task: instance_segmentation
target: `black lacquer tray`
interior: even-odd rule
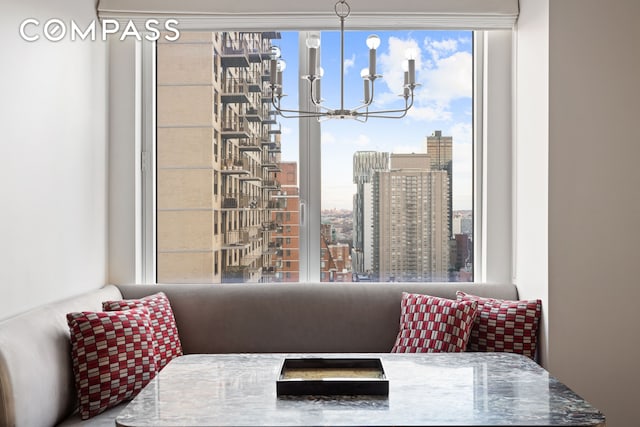
[[[282,365],[277,383],[277,395],[388,395],[389,385],[380,359],[376,358],[301,358],[297,359],[285,358]]]

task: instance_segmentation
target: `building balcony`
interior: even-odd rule
[[[261,75],[257,74],[253,74],[255,75],[250,76],[245,79],[249,92],[254,93],[261,93],[263,89]]]
[[[247,229],[240,229],[238,230],[234,230],[228,231],[224,233],[224,238],[223,249],[242,249],[251,244],[250,234]]]
[[[279,242],[270,242],[265,246],[263,246],[263,255],[277,255],[282,252],[282,244]]]
[[[223,103],[246,103],[250,102],[249,85],[245,82],[241,81],[237,79],[230,79],[223,83],[222,87],[222,91],[220,95],[220,101]]]
[[[260,226],[249,226],[234,230],[223,233],[224,239],[222,249],[230,250],[237,249],[246,249],[254,242],[262,241],[262,231]]]
[[[262,146],[261,141],[257,138],[249,138],[240,140],[239,145],[239,150],[242,152],[262,152]]]
[[[279,135],[283,132],[281,132],[281,127],[279,124],[278,127],[273,127],[269,129],[268,133],[272,135]]]
[[[251,277],[251,273],[248,266],[244,266],[239,265],[235,266],[228,266],[223,269],[222,274],[222,283],[245,283],[249,281]]]
[[[277,124],[276,113],[274,110],[268,110],[263,116],[262,124],[274,125]]]
[[[243,119],[238,119],[224,118],[224,116],[221,124],[222,126],[221,135],[223,139],[251,138],[251,130],[249,126],[247,121]]]
[[[263,186],[262,184],[263,189],[269,190],[272,191],[280,190],[281,187],[279,182],[278,182],[274,180],[263,180],[262,182]]]
[[[282,231],[283,227],[282,224],[278,223],[274,221],[267,221],[262,223],[262,230],[265,231],[274,231],[279,232],[277,231]]]
[[[227,159],[223,164],[221,174],[229,174],[246,175],[251,173],[251,169],[250,167],[249,160],[245,158],[246,159],[237,160]]]
[[[221,62],[222,67],[229,68],[245,67],[249,67],[250,63],[249,56],[247,50],[246,43],[237,42],[236,43],[232,43],[228,46],[224,46],[220,54]]]
[[[255,250],[241,257],[239,261],[240,265],[248,267],[249,271],[255,273],[260,272],[262,268],[262,253]]]
[[[275,276],[277,272],[277,268],[273,266],[269,267],[262,267],[262,275],[265,276]]]
[[[222,209],[228,210],[241,209],[261,209],[264,205],[263,201],[258,198],[254,196],[250,196],[246,194],[228,193],[223,196],[222,201]]]
[[[279,167],[279,163],[278,159],[276,155],[269,152],[262,156],[262,167],[270,169],[274,169]]]
[[[281,199],[271,200],[267,201],[267,209],[274,210],[284,210],[286,207],[286,199],[280,198]]]
[[[262,121],[262,111],[254,107],[248,107],[243,111],[242,116],[246,120],[253,123]]]
[[[278,142],[273,142],[269,144],[268,151],[271,153],[281,153],[281,144],[278,140]]]
[[[247,174],[249,175],[243,175],[239,176],[239,180],[242,181],[261,182],[262,180],[261,178],[257,176],[252,174]]]
[[[271,90],[269,89],[262,91],[262,102],[268,104],[272,102]],[[267,80],[269,80],[268,78]]]
[[[250,62],[255,63],[260,63],[269,60],[271,57],[272,52],[270,46],[259,45],[249,49],[249,58]]]

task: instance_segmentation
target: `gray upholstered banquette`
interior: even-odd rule
[[[65,314],[72,311],[99,311],[103,300],[136,298],[162,291],[169,297],[175,316],[184,353],[305,352],[388,352],[392,347],[399,327],[400,301],[403,290],[454,299],[456,290],[503,299],[517,299],[517,288],[512,284],[323,283],[319,284],[234,284],[212,285],[142,285],[108,286],[70,299],[42,306],[0,322],[0,426],[38,427],[83,425],[112,426],[123,404],[82,423],[75,413],[76,398],[70,354],[69,334]]]

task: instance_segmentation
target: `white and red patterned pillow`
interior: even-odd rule
[[[72,361],[81,419],[86,420],[126,400],[132,399],[156,375],[155,342],[150,318],[147,309],[107,312],[79,312],[67,314],[67,322],[69,327],[72,352]]]
[[[182,355],[183,353],[174,315],[168,297],[162,292],[160,292],[140,299],[113,301],[107,301],[103,302],[103,310],[107,311],[118,310],[124,310],[141,307],[144,307],[148,309],[157,345],[156,350],[158,369],[159,371],[174,358]]]
[[[458,301],[426,295],[414,294],[403,292],[401,304],[400,330],[392,350],[395,353],[440,352],[460,352],[465,351],[471,330],[476,314],[477,303],[470,301]]]
[[[509,352],[522,354],[531,358],[535,356],[537,340],[537,334],[541,312],[541,300],[527,300],[515,301],[486,298],[468,294],[458,290],[456,298],[460,301],[474,301],[478,303],[478,314],[471,332],[468,349],[470,351]]]

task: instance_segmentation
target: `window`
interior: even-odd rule
[[[266,64],[251,57],[252,52],[266,52],[274,42],[297,56],[298,33],[281,33],[279,39],[252,36],[242,41],[243,33],[193,33],[188,43],[158,41],[157,49],[158,151],[171,143],[186,148],[172,164],[157,162],[158,226],[157,261],[180,267],[180,263],[166,260],[193,257],[206,266],[209,254],[221,251],[222,266],[196,271],[190,276],[158,267],[158,282],[255,282],[297,277],[297,272],[317,268],[316,276],[334,280],[356,273],[365,280],[386,281],[473,281],[474,262],[473,169],[472,32],[411,32],[378,32],[384,41],[377,55],[388,81],[377,83],[382,106],[391,98],[399,46],[418,45],[422,51],[421,70],[432,79],[425,81],[422,96],[406,120],[380,120],[380,126],[343,121],[329,121],[320,123],[322,177],[319,200],[301,200],[300,190],[299,123],[276,118],[264,100]],[[321,61],[325,70],[323,97],[329,105],[335,105],[335,52],[324,48]],[[319,235],[317,261],[309,262],[315,253],[300,253],[304,221],[317,224]],[[297,100],[297,60],[288,61],[285,88],[292,100]],[[212,75],[189,65],[202,60],[211,54]],[[363,60],[357,54],[347,59],[347,74],[354,74]],[[301,263],[285,262],[284,269],[297,268],[277,275],[283,254],[291,255]],[[323,46],[336,45],[336,33],[322,33]],[[214,164],[206,162],[207,143],[214,154]],[[246,46],[245,59],[234,57],[240,46]],[[348,86],[351,92],[361,92],[361,84]],[[219,202],[206,197],[220,192]],[[222,146],[218,164],[218,137]],[[366,37],[367,33],[356,33],[356,39]],[[458,70],[459,80],[450,77]],[[168,157],[159,151],[158,160]],[[453,94],[443,90],[448,84]]]

